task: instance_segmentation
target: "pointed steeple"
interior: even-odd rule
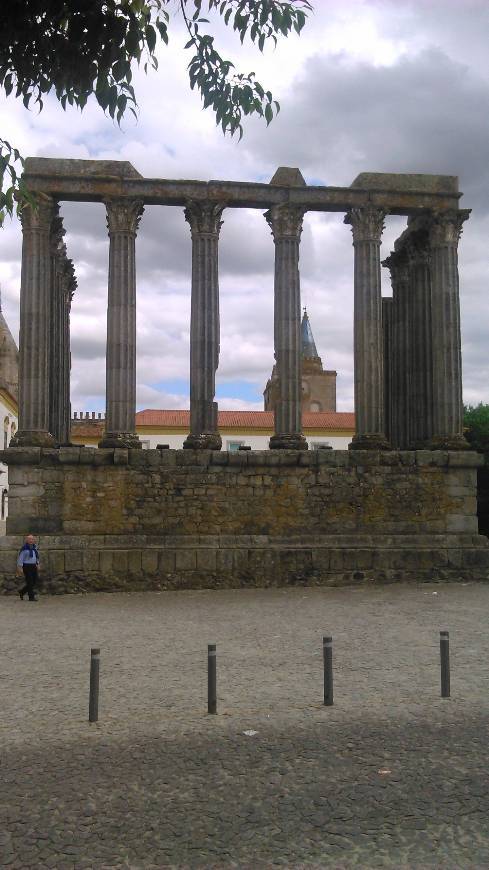
[[[303,359],[318,359],[319,357],[312,332],[306,308],[304,308],[303,316],[301,326],[301,353]]]

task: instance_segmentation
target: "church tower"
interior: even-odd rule
[[[318,353],[306,309],[305,308],[301,325],[302,386],[302,413],[336,411],[336,382],[337,372],[323,369],[322,361]],[[278,397],[278,381],[275,365],[264,391],[264,411],[273,411]]]

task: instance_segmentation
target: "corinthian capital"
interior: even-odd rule
[[[426,232],[421,232],[419,233],[415,233],[406,240],[405,247],[406,255],[410,266],[427,266],[430,262],[430,249],[428,236]]]
[[[301,236],[305,209],[299,206],[285,205],[277,205],[271,207],[264,215],[271,229],[275,241],[283,238],[294,239],[299,241]]]
[[[120,233],[127,233],[136,235],[138,229],[141,216],[144,210],[144,204],[142,200],[135,200],[120,198],[116,198],[105,201],[107,217],[107,224],[109,235]]]
[[[386,213],[384,209],[373,206],[367,206],[350,209],[345,216],[344,223],[351,225],[354,243],[368,241],[380,242],[384,226],[384,220]]]
[[[205,235],[209,234],[218,236],[223,223],[221,216],[226,204],[207,202],[201,203],[189,200],[184,211],[185,219],[189,223],[192,235]]]
[[[53,219],[57,213],[58,204],[49,196],[42,194],[37,194],[35,205],[25,205],[22,209],[20,215],[21,224],[24,232],[40,230],[50,232]]]
[[[393,288],[398,287],[409,280],[409,263],[406,251],[403,249],[399,251],[393,251],[386,259],[382,261],[382,266],[389,269],[391,277],[391,281]]]
[[[468,218],[470,213],[470,209],[464,209],[462,210],[448,210],[444,212],[434,213],[429,226],[429,240],[432,247],[436,247],[448,245],[457,245],[462,233],[463,224]]]

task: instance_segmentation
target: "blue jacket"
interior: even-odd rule
[[[26,543],[23,546],[19,552],[17,562],[17,566],[21,567],[24,565],[39,565],[39,555],[38,550],[36,544],[31,547]]]

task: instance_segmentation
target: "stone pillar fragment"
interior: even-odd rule
[[[190,225],[192,242],[191,332],[190,339],[190,432],[184,443],[183,448],[220,450],[222,445],[218,429],[218,407],[215,401],[215,378],[219,360],[220,338],[218,265],[218,244],[220,229],[222,225],[221,216],[224,208],[224,204],[189,202],[185,210],[185,218]]]
[[[275,404],[274,423],[274,434],[270,440],[270,448],[307,450],[308,446],[302,432],[301,350],[301,313],[299,259],[299,248],[304,212],[303,208],[289,205],[274,206],[264,215],[271,228],[275,246],[274,305],[274,345],[278,386],[278,398]]]
[[[395,399],[393,392],[393,358],[394,354],[393,341],[393,299],[385,296],[382,301],[383,354],[384,380],[384,411],[385,431],[386,437],[392,445],[393,444],[392,433],[392,422]]]
[[[377,207],[352,208],[346,215],[344,221],[352,226],[354,253],[354,370],[356,433],[350,445],[351,449],[389,449],[384,428],[384,403],[383,354],[381,306],[380,245],[386,211]]]
[[[108,303],[107,322],[106,381],[106,427],[99,447],[141,447],[135,430],[136,390],[136,273],[135,242],[140,219],[144,209],[142,200],[121,199],[106,200],[107,222],[110,243],[109,248]]]
[[[52,198],[43,195],[38,198],[37,207],[25,206],[21,213],[23,236],[20,313],[19,394],[19,428],[13,440],[15,446],[53,446],[55,442],[49,428],[49,326],[51,313],[49,288],[51,264],[50,235],[55,208]]]
[[[425,448],[433,433],[433,408],[434,386],[432,356],[433,352],[432,339],[432,303],[430,261],[430,255],[427,236],[424,231],[413,232],[406,242],[406,251],[409,263],[409,310],[410,332],[410,385],[409,402],[412,412],[410,416],[410,447],[415,448]]]
[[[391,390],[390,425],[389,440],[392,446],[401,449],[408,449],[410,443],[409,424],[410,407],[409,402],[410,380],[410,356],[411,344],[409,322],[409,269],[407,256],[405,250],[393,251],[388,258],[382,264],[390,270],[393,295],[392,314],[391,369]]]
[[[459,296],[458,255],[458,245],[463,223],[469,217],[470,209],[435,214],[429,228],[429,242],[431,253],[433,355],[433,373],[435,388],[433,407],[433,428],[431,442],[432,449],[466,449],[468,445],[463,434],[462,376]]]

